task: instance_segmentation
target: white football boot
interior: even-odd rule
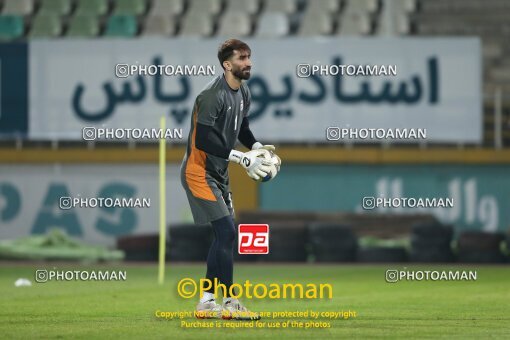
[[[223,303],[223,310],[224,319],[241,320],[243,321],[260,320],[260,316],[258,313],[249,311],[246,307],[241,304],[238,299],[232,298]]]
[[[195,314],[196,317],[200,319],[207,319],[222,318],[223,314],[224,311],[222,306],[216,303],[214,299],[212,299],[205,302],[199,302],[196,307]]]

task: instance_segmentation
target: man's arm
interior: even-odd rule
[[[197,148],[209,154],[223,158],[227,161],[231,161],[241,165],[247,172],[250,177],[256,180],[266,176],[270,169],[270,165],[266,159],[268,151],[263,149],[259,150],[254,150],[244,153],[235,149],[229,150],[222,146],[217,135],[213,131],[212,127],[210,126],[197,123],[196,129],[195,144]],[[260,158],[261,154],[266,156],[264,158]]]
[[[239,133],[238,138],[241,143],[246,147],[251,150],[253,146],[257,141],[254,136],[249,126],[249,122],[247,117],[244,117],[241,124]]]
[[[251,94],[247,85],[244,82],[240,89],[243,91],[245,103],[244,108],[243,117],[238,138],[239,141],[250,150],[255,150],[264,149],[270,151],[275,151],[275,147],[272,145],[264,145],[257,141],[254,136],[250,128],[248,119],[251,102]]]
[[[213,127],[219,115],[223,109],[223,101],[221,95],[213,91],[204,91],[197,97],[197,118],[195,128],[195,146],[199,149],[207,153],[241,165],[253,179],[258,180],[269,172],[269,165],[267,161],[258,157],[268,150],[253,150],[246,153],[233,149],[229,151],[221,141],[221,137],[214,132]]]
[[[197,148],[209,154],[228,160],[229,156],[231,150],[227,149],[223,146],[221,144],[218,137],[214,132],[211,126],[197,123],[196,127],[196,131],[195,144]]]
[[[213,131],[213,127],[223,108],[223,99],[220,93],[209,89],[209,90],[202,92],[197,98],[196,107],[196,111],[195,138],[194,142],[196,147],[200,150],[212,155],[223,158],[227,160],[229,155],[230,151],[225,149],[219,138]]]
[[[264,145],[257,141],[254,136],[249,126],[249,122],[247,117],[245,116],[241,124],[240,131],[238,136],[238,140],[247,148],[252,150],[265,149],[269,151],[275,151],[275,147],[272,145]]]

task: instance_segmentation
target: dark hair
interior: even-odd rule
[[[244,42],[237,39],[230,39],[225,41],[225,42],[221,44],[218,50],[218,57],[220,64],[224,69],[223,62],[228,59],[233,55],[234,51],[234,50],[243,51],[247,51],[251,54],[251,50],[249,46],[245,43]]]

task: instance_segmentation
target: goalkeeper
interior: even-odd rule
[[[249,312],[237,299],[231,297],[228,293],[233,283],[233,249],[236,231],[233,217],[234,211],[229,183],[228,167],[229,161],[237,163],[245,169],[250,177],[257,180],[269,173],[268,161],[260,157],[274,150],[274,146],[262,144],[256,141],[250,129],[247,117],[250,106],[250,93],[248,87],[243,81],[250,78],[251,68],[251,51],[248,45],[239,40],[231,39],[226,41],[219,47],[218,54],[219,61],[224,70],[224,74],[214,78],[197,97],[193,109],[186,153],[181,166],[181,182],[186,192],[195,223],[200,224],[212,223],[215,238],[208,253],[206,278],[213,282],[215,277],[228,289],[222,305],[215,303],[214,286],[203,294],[197,306],[196,310],[212,317],[243,319],[243,315],[251,314],[251,319],[259,319],[258,314]],[[237,139],[251,151],[244,153],[233,149]]]

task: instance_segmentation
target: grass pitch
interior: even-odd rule
[[[477,281],[418,281],[391,283],[385,282],[385,270],[390,269],[404,269],[402,265],[353,266],[349,265],[235,265],[235,281],[239,283],[249,279],[253,283],[330,283],[333,287],[333,299],[242,300],[251,310],[268,312],[277,311],[356,311],[357,317],[332,320],[322,318],[314,321],[329,322],[330,328],[268,328],[269,323],[282,323],[288,320],[306,323],[311,319],[288,318],[264,319],[265,328],[225,328],[227,324],[234,326],[240,321],[220,321],[222,328],[184,328],[181,323],[208,322],[190,318],[165,320],[155,316],[155,311],[192,311],[198,299],[183,299],[177,295],[177,281],[185,277],[199,279],[204,273],[205,265],[168,265],[165,285],[157,285],[157,266],[121,264],[109,265],[70,265],[0,263],[0,284],[2,293],[0,297],[0,333],[2,338],[143,338],[148,339],[165,338],[178,339],[249,338],[253,339],[268,338],[366,338],[370,337],[431,338],[508,338],[510,331],[510,266],[408,265],[407,270],[477,270]],[[52,281],[45,283],[34,283],[34,274],[37,269],[60,270],[127,270],[127,282]],[[22,277],[31,279],[32,287],[14,287],[15,280]]]

